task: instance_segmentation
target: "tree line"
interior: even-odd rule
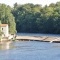
[[[0,4],[0,18],[1,24],[8,24],[9,26],[9,33],[11,34],[15,34],[16,32],[16,27],[15,18],[12,13],[12,8],[11,7],[4,4]]]
[[[57,4],[51,3],[48,7],[46,4],[43,8],[41,5],[37,4],[35,5],[30,3],[22,5],[15,3],[13,8],[12,8],[9,6],[3,5],[5,4],[0,4],[1,5],[5,7],[1,7],[0,5],[1,9],[0,7],[0,19],[2,22],[3,23],[8,23],[9,25],[10,30],[11,32],[15,32],[17,29],[17,32],[22,32],[37,33],[60,33],[60,2],[55,3]]]

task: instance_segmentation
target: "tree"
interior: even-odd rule
[[[11,12],[11,7],[4,4],[0,4],[0,18],[1,22],[5,24],[6,22],[9,26],[9,32],[10,34],[14,34],[16,31],[16,26],[15,19],[12,13]]]
[[[60,2],[55,3],[57,4],[52,3],[48,6],[46,5],[43,7],[40,5],[35,4],[37,5],[32,4],[28,4],[30,3],[22,5],[15,4],[14,7],[13,11],[12,12],[15,18],[16,23],[17,25],[16,24],[17,28],[16,26],[18,32],[33,32],[37,33],[35,32],[44,33],[60,33]]]

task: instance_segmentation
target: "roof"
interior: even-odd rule
[[[9,24],[0,24],[0,27],[5,27]]]

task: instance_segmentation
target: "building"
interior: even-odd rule
[[[8,37],[9,35],[9,33],[8,24],[0,24],[0,27],[2,34],[3,37]]]

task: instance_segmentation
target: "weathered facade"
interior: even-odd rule
[[[3,37],[8,37],[9,35],[9,33],[8,24],[0,24],[0,27],[2,34]]]

